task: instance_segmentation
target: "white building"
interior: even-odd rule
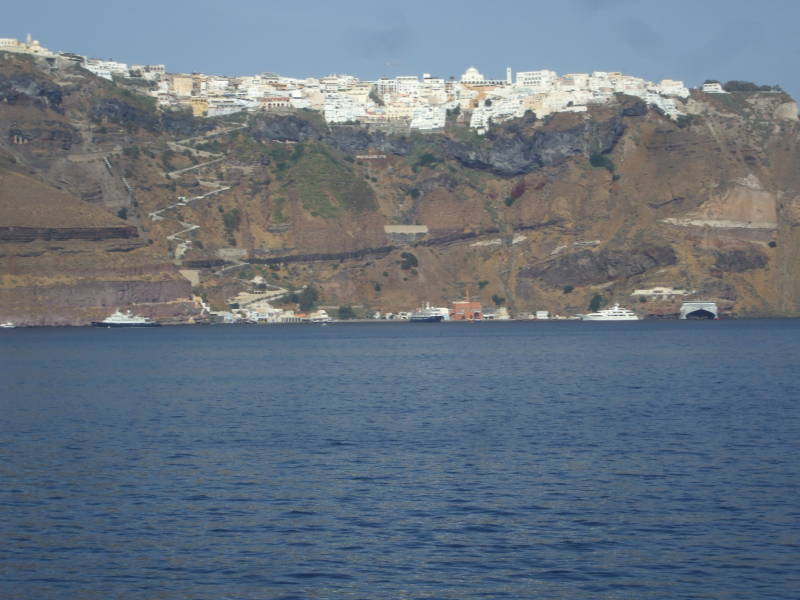
[[[714,81],[712,82],[708,82],[704,83],[702,87],[702,91],[706,93],[727,93],[722,87],[719,82]]]
[[[110,80],[112,80],[114,75],[122,77],[129,77],[129,68],[127,64],[111,60],[94,59],[90,58],[83,65],[85,69],[100,77]]]
[[[537,70],[539,71],[517,72],[516,77],[516,86],[528,88],[534,93],[541,93],[551,90],[557,78],[556,72],[549,70]]]
[[[557,89],[564,91],[584,91],[589,89],[589,81],[590,77],[589,74],[581,73],[577,73],[573,74],[567,74],[559,78],[556,83]]]
[[[166,68],[164,64],[157,65],[130,65],[130,75],[133,77],[138,77],[150,81],[159,81],[166,73]]]
[[[290,90],[289,93],[289,98],[291,106],[296,109],[308,109],[313,108],[310,99],[305,96],[300,90]]]
[[[443,104],[439,106],[418,106],[413,112],[410,127],[422,130],[431,130],[444,128],[446,119],[446,108]]]
[[[396,94],[408,96],[417,96],[420,90],[420,83],[417,76],[399,76],[395,78],[396,82]]]
[[[324,117],[327,123],[341,123],[357,121],[366,115],[365,107],[357,103],[353,97],[347,94],[341,93],[330,93],[325,95],[324,112]]]
[[[461,75],[460,82],[466,84],[482,84],[486,81],[484,77],[475,67],[471,66]]]
[[[684,297],[690,294],[690,292],[683,288],[661,287],[660,286],[646,289],[637,289],[632,292],[630,296],[639,297],[644,297],[655,300],[670,300]]]
[[[323,92],[330,93],[343,92],[349,90],[354,84],[358,82],[358,79],[350,75],[337,75],[333,74],[319,79],[320,88]]]
[[[667,96],[676,96],[682,98],[687,98],[689,95],[689,91],[682,81],[666,79],[661,81],[656,90],[661,94]]]
[[[431,77],[431,75],[427,73],[423,75],[421,90],[422,96],[431,104],[440,104],[448,101],[448,96],[446,83],[444,79]]]
[[[249,111],[257,109],[259,105],[257,101],[237,98],[212,97],[208,99],[208,109],[207,116],[222,116],[244,111]]]
[[[0,38],[0,51],[20,53],[46,57],[53,57],[55,54],[41,45],[39,41],[32,39],[31,34],[28,34],[25,42],[21,42],[14,38]]]

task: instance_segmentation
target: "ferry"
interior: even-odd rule
[[[625,321],[640,320],[640,317],[630,309],[624,308],[618,304],[614,304],[611,308],[602,310],[595,312],[582,315],[579,315],[581,320],[588,321]]]
[[[411,313],[409,319],[412,322],[441,322],[444,320],[449,320],[449,312],[447,308],[435,307],[431,307],[429,302],[425,307],[422,307]]]
[[[133,315],[131,311],[124,313],[117,309],[114,313],[102,321],[92,321],[91,326],[110,328],[115,327],[159,327],[161,324],[148,318]]]

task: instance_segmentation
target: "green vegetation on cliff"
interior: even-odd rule
[[[313,216],[331,218],[339,216],[345,211],[357,213],[375,209],[376,205],[373,192],[367,183],[357,177],[353,170],[352,164],[336,156],[332,150],[318,143],[309,143],[306,150],[298,154],[295,149],[286,159],[291,159],[291,166],[287,167],[287,177],[284,191],[293,190],[304,208]]]

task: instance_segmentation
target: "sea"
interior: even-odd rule
[[[11,599],[573,599],[800,599],[800,319],[719,321],[402,323],[260,326],[165,327],[152,329],[22,328],[0,332],[0,598]]]

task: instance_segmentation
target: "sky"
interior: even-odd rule
[[[695,87],[706,79],[751,81],[761,84],[779,84],[796,98],[800,98],[800,37],[796,32],[800,18],[800,0],[549,0],[406,0],[399,2],[348,0],[233,0],[142,0],[132,1],[101,0],[11,2],[1,10],[0,37],[23,38],[28,32],[50,49],[140,64],[166,64],[168,72],[197,72],[232,76],[269,72],[298,77],[345,73],[369,80],[384,76],[431,74],[435,76],[459,78],[469,65],[477,67],[487,78],[504,78],[508,65],[516,72],[548,68],[559,72],[619,71],[651,80],[680,79]]]

